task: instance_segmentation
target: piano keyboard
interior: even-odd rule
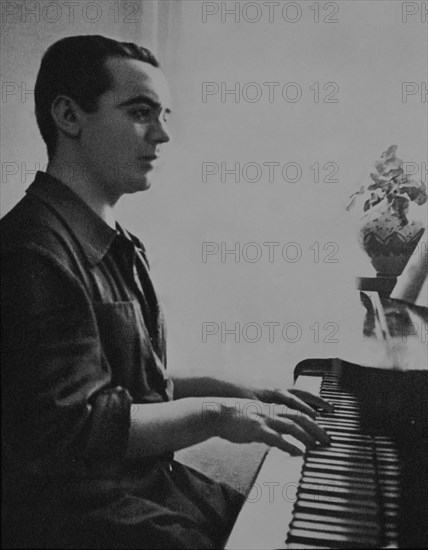
[[[271,449],[258,475],[254,485],[262,498],[256,500],[256,493],[247,499],[226,546],[228,550],[242,548],[341,548],[398,546],[398,530],[399,482],[400,468],[397,450],[393,441],[385,437],[363,433],[360,423],[359,403],[353,395],[339,388],[337,376],[331,371],[322,377],[299,377],[299,381],[310,391],[317,393],[336,406],[333,413],[322,412],[317,415],[317,421],[330,434],[331,446],[308,449],[302,457],[290,458],[276,449]],[[314,383],[318,384],[319,392],[314,392]],[[293,486],[298,490],[292,495],[290,490]],[[261,531],[258,527],[262,521],[264,526]]]
[[[365,435],[361,428],[358,402],[351,394],[339,389],[337,375],[328,372],[323,378],[320,395],[336,406],[333,413],[322,412],[318,414],[317,421],[330,434],[331,447],[310,449],[306,452],[291,523],[286,540],[288,548],[320,547],[325,548],[398,546],[399,459],[393,441],[385,437]]]

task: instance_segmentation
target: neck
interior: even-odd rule
[[[116,222],[114,212],[114,207],[118,199],[111,200],[106,195],[102,186],[85,171],[82,166],[82,170],[70,168],[80,165],[78,163],[69,161],[63,161],[54,159],[48,163],[46,171],[48,174],[56,178],[73,190],[89,207],[107,223],[110,227],[115,228]]]

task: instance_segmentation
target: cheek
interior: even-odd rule
[[[133,124],[132,128],[127,135],[129,139],[134,145],[141,146],[147,139],[148,134],[149,130],[149,125],[145,125],[140,123],[141,124]]]
[[[98,159],[98,164],[116,164],[122,162],[129,162],[134,158],[136,154],[140,154],[144,147],[147,136],[148,126],[119,118],[110,117],[106,119],[100,120],[87,129],[83,136],[83,145],[86,150],[93,159]]]
[[[147,133],[147,129],[146,125],[125,123],[121,123],[109,125],[109,127],[104,129],[105,138],[113,149],[116,148],[121,150],[122,154],[131,153],[134,149],[139,149],[146,139]]]

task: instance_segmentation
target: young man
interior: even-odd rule
[[[327,435],[312,419],[314,412],[310,405],[328,407],[321,399],[294,391],[258,390],[207,377],[180,379],[167,377],[163,318],[149,275],[144,245],[115,222],[114,208],[121,195],[149,189],[151,172],[169,136],[166,125],[171,108],[167,82],[153,55],[147,49],[99,36],[79,36],[62,39],[48,49],[42,61],[35,88],[36,116],[50,159],[46,173],[39,172],[21,202],[2,220],[3,396],[4,467],[4,542],[8,547],[115,548],[209,548],[222,546],[243,500],[232,488],[216,483],[173,460],[173,452],[217,435],[234,442],[260,441],[295,455],[299,450],[281,437],[289,433],[305,444],[328,443]],[[275,415],[266,402],[286,405]]]

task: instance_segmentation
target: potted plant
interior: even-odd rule
[[[358,235],[360,244],[369,256],[373,266],[380,277],[396,277],[401,274],[425,230],[426,224],[422,220],[427,216],[412,216],[410,212],[410,206],[420,207],[427,202],[427,192],[425,184],[417,181],[404,172],[402,160],[396,157],[397,145],[391,145],[375,163],[375,171],[370,174],[372,182],[367,186],[363,186],[350,196],[351,200],[347,207],[348,212],[359,203],[363,206],[358,225]]]

